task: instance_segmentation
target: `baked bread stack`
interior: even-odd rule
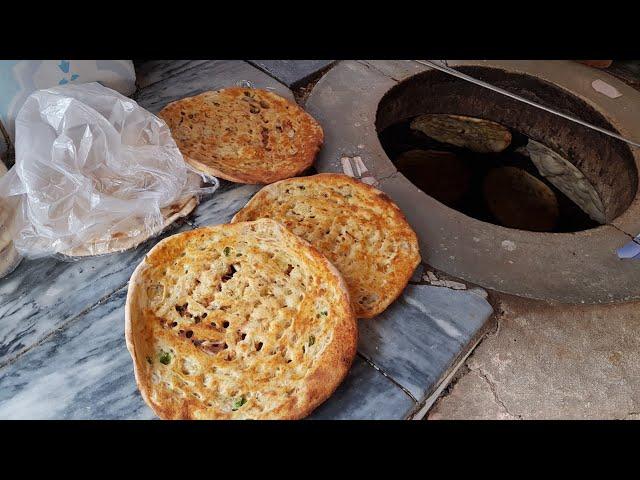
[[[162,419],[298,419],[306,416],[331,395],[345,377],[357,352],[357,318],[371,318],[383,312],[402,292],[420,259],[417,237],[396,205],[381,191],[345,175],[323,174],[274,181],[300,172],[310,166],[321,142],[321,130],[297,105],[294,109],[269,92],[230,89],[219,92],[211,92],[169,105],[161,114],[172,127],[177,143],[190,163],[215,174],[238,181],[268,183],[228,224],[206,227],[175,235],[158,243],[138,266],[130,279],[126,305],[126,341],[134,363],[136,380],[144,400]],[[261,124],[282,125],[282,133],[270,129],[263,147],[255,146],[254,135]],[[247,111],[233,103],[247,103]],[[286,148],[293,148],[297,154],[286,154]]]
[[[11,211],[9,205],[0,198],[0,279],[13,271],[21,261],[21,257],[16,250],[13,244],[9,230],[9,223],[11,219]],[[0,178],[7,172],[6,166],[0,158]]]
[[[177,220],[190,214],[198,204],[198,199],[194,196],[188,196],[160,209],[163,222],[154,228],[142,228],[145,219],[131,216],[118,224],[118,228],[84,244],[61,252],[64,255],[71,257],[83,257],[120,252],[134,248],[150,238],[159,234]]]

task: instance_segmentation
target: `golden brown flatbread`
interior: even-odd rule
[[[158,243],[135,270],[130,281],[125,310],[127,345],[133,359],[137,384],[144,399],[159,417],[166,419],[296,419],[306,416],[331,395],[344,378],[356,353],[357,325],[345,284],[335,267],[313,247],[273,220],[263,219],[257,221],[206,227],[175,235]]]
[[[425,114],[414,119],[411,123],[411,128],[422,132],[426,135],[438,141],[469,149],[475,152],[482,153],[500,152],[507,148],[511,142],[512,136],[509,130],[500,124],[495,122],[478,118],[458,115],[440,114]]]
[[[298,105],[274,93],[264,90],[235,87],[207,92],[171,103],[158,114],[167,123],[178,146],[187,161],[200,171],[235,182],[254,184],[266,184],[298,175],[311,166],[323,142],[323,131],[319,124]]]
[[[12,241],[11,234],[8,227],[12,217],[12,212],[6,202],[0,199],[0,279],[13,271],[21,261],[21,257],[15,248]],[[0,178],[6,174],[7,169],[0,157]]]
[[[271,218],[283,224],[297,235],[310,242],[334,264],[345,278],[356,313],[359,318],[371,318],[385,310],[401,293],[407,284],[420,259],[417,237],[398,207],[383,192],[345,175],[325,173],[311,176],[289,179],[264,187],[233,217],[232,222],[254,220],[258,218]]]
[[[491,170],[487,175],[483,183],[483,193],[490,211],[503,226],[524,230],[537,231],[551,231],[557,224],[559,217],[559,208],[557,198],[553,190],[543,182],[524,170],[514,167],[501,167]]]

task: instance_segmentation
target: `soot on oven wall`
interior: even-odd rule
[[[575,232],[587,230],[609,223],[627,210],[637,191],[637,173],[632,155],[627,145],[557,116],[440,72],[427,71],[404,80],[388,91],[378,104],[376,126],[380,142],[391,161],[406,178],[427,194],[449,207],[481,221],[519,230],[539,232]],[[580,98],[557,86],[533,76],[491,68],[470,66],[458,68],[464,73],[609,130],[616,130],[606,118]]]
[[[523,134],[495,123],[474,117],[439,115],[422,115],[393,124],[379,134],[383,147],[398,170],[420,189],[440,202],[469,216],[487,222],[521,230],[556,232],[572,232],[593,228],[603,223],[597,211],[586,212],[542,174],[532,159],[527,146],[531,140]],[[492,128],[503,131],[510,140],[501,144],[487,131]],[[441,124],[451,123],[449,130],[444,132],[441,125],[429,125],[429,120],[441,118]],[[470,136],[464,121],[481,126]],[[562,160],[561,156],[549,149],[546,155]],[[426,122],[429,128],[417,129]],[[438,140],[428,135],[423,130],[437,136]],[[589,184],[583,189],[587,191],[594,188]],[[592,203],[598,203],[597,195]]]

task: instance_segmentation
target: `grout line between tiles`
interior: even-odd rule
[[[407,395],[417,404],[418,402],[415,397],[411,393],[411,392],[399,383],[383,370],[378,366],[371,360],[361,353],[357,351],[357,355],[365,361],[372,367],[380,373],[394,384],[399,388]]]
[[[123,290],[127,288],[128,280],[124,285],[120,286],[110,293],[103,297],[95,303],[69,318],[67,321],[59,325],[55,328],[51,330],[37,341],[24,349],[11,358],[0,364],[0,370],[13,363],[24,355],[40,345],[57,333],[65,329],[76,320],[98,307]]]
[[[127,279],[125,283],[117,287],[111,292],[105,295],[76,314],[72,316],[67,320],[49,331],[42,337],[34,343],[28,346],[13,356],[0,363],[0,369],[2,369],[6,366],[9,365],[25,354],[41,344],[56,333],[66,328],[71,323],[80,317],[102,304],[129,284],[129,279]],[[197,227],[189,222],[185,221],[192,231]],[[39,312],[40,314],[44,312]]]
[[[636,236],[633,235],[623,230],[615,225],[611,224],[605,224],[612,227],[620,232],[625,235],[629,236],[632,241],[638,244],[640,244],[640,239],[636,239]]]
[[[406,418],[411,419],[418,420],[423,418],[431,407],[439,397],[442,392],[448,385],[455,374],[464,364],[467,359],[483,341],[487,337],[494,333],[491,328],[494,319],[498,323],[498,317],[496,311],[492,306],[493,312],[476,333],[474,337],[469,343],[465,353],[461,353],[451,364],[449,373],[442,379],[438,385],[430,394],[420,401],[418,406]]]
[[[139,87],[136,79],[136,90],[131,96],[132,99],[136,100],[140,92],[149,87],[173,77],[181,74],[184,72],[189,71],[195,68],[199,67],[212,60],[204,60],[203,62],[183,69],[176,68],[172,70],[176,72],[163,77],[159,79],[142,87]]]
[[[462,357],[455,365],[455,367],[451,369],[450,373],[442,380],[435,390],[422,401],[418,403],[418,407],[406,418],[410,420],[422,420],[426,415],[430,409],[450,383],[455,375],[484,338],[485,337],[481,335],[469,350],[467,354]]]

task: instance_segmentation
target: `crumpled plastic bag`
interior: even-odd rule
[[[145,238],[159,234],[166,225],[166,216],[160,211],[164,207],[182,204],[191,197],[215,191],[219,185],[217,179],[199,174],[185,162],[165,122],[139,106],[135,101],[97,83],[89,83],[38,90],[30,95],[16,117],[16,161],[14,167],[0,181],[0,196],[17,206],[12,225],[12,234],[15,247],[21,255],[31,258],[60,254],[66,255],[78,248],[91,250],[91,246],[118,236]],[[213,185],[203,188],[203,179]]]

